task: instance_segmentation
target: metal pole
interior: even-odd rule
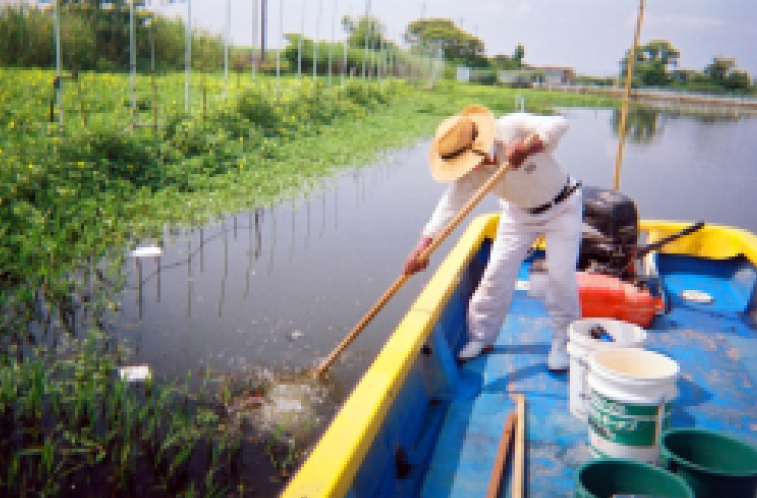
[[[300,82],[302,73],[302,56],[303,46],[304,30],[305,8],[305,0],[302,0],[301,15],[301,31],[298,44],[298,64],[297,81]]]
[[[380,80],[385,70],[384,65],[384,47],[385,47],[383,38],[380,28],[379,30],[379,36],[380,34],[379,43],[379,53],[377,59],[377,78]]]
[[[153,92],[153,97],[154,131],[157,135],[158,125],[158,115],[157,92],[155,77],[155,61],[154,40],[152,30],[152,17],[148,21],[148,29],[151,57],[151,80]]]
[[[132,96],[131,101],[131,122],[132,126],[136,126],[136,54],[135,47],[134,24],[134,4],[135,0],[130,0],[130,52],[131,80],[131,92]]]
[[[334,0],[334,8],[332,18],[332,36],[331,43],[329,47],[329,56],[328,81],[328,85],[330,88],[332,81],[333,50],[335,42],[335,26],[337,15],[337,8],[338,0]]]
[[[344,83],[345,73],[347,65],[348,60],[347,53],[348,52],[349,36],[345,36],[345,39],[343,45],[343,59],[341,75],[341,87],[344,88]],[[350,19],[352,16],[352,6],[350,2]]]
[[[257,62],[255,53],[255,49],[257,44],[258,28],[258,21],[259,5],[258,0],[254,0],[253,5],[252,28],[252,41],[251,56],[252,76],[253,82],[256,78],[256,70]]]
[[[23,66],[23,57],[26,52],[24,48],[24,42],[25,36],[27,29],[26,24],[27,20],[26,11],[26,0],[22,0],[21,5],[21,19],[19,25],[20,26],[19,33],[19,46],[17,62],[18,66]]]
[[[230,29],[230,0],[227,0],[226,7],[226,12],[227,16],[226,23],[226,33],[224,39],[224,64],[225,82],[224,97],[227,98],[228,96],[228,60]]]
[[[368,41],[367,36],[364,39],[364,51],[362,63],[362,79],[365,80],[366,70],[366,62],[368,51]],[[370,12],[370,0],[366,0],[365,15],[366,23]],[[358,21],[358,28],[359,26],[359,19]]]
[[[257,60],[255,57],[255,48],[258,42],[258,13],[260,9],[258,5],[258,0],[255,0],[252,4],[252,45],[250,57],[250,64],[252,67],[252,80],[255,81],[257,65]]]
[[[366,16],[366,20],[368,24],[368,31],[366,35],[366,45],[367,49],[370,54],[370,65],[368,73],[368,79],[371,79],[373,70],[374,70],[373,66],[375,61],[374,56],[372,39],[373,31],[373,24],[370,20],[370,16]],[[371,1],[369,0],[369,5]]]
[[[276,86],[277,92],[279,91],[280,79],[280,61],[281,47],[277,50],[276,73]],[[283,40],[283,10],[284,0],[280,0],[280,39]]]
[[[313,78],[315,83],[317,73],[317,52],[318,54],[317,46],[320,34],[320,25],[322,9],[322,0],[318,0],[318,11],[316,21],[316,34],[313,45]]]
[[[191,68],[191,0],[187,0],[187,29],[185,43],[185,110],[188,111],[190,107],[190,90]]]
[[[261,62],[265,62],[266,52],[266,45],[267,25],[268,21],[267,16],[267,0],[262,0],[262,7],[261,16],[262,20],[261,25]]]
[[[56,97],[58,105],[58,111],[59,125],[63,127],[63,115],[61,89],[61,64],[60,41],[60,31],[59,8],[59,0],[54,0],[55,4],[54,3],[55,10],[54,14],[55,33],[56,67],[56,75],[57,79],[56,92]]]

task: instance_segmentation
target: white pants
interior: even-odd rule
[[[533,243],[541,234],[545,234],[547,273],[546,307],[551,319],[554,337],[564,338],[569,324],[581,317],[576,274],[576,270],[582,227],[582,195],[579,187],[568,199],[538,215],[529,214],[511,203],[502,202],[502,210],[496,237],[491,250],[491,254],[480,283],[473,295],[468,308],[469,337],[490,345],[495,342],[509,309],[520,266]]]

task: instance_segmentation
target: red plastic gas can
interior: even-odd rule
[[[648,291],[638,288],[634,285],[623,281],[616,277],[596,273],[584,272],[577,272],[582,318],[613,318],[645,327],[649,326],[656,313],[664,309],[664,305],[661,299],[651,296]]]

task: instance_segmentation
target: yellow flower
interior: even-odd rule
[[[34,165],[30,163],[28,166],[29,169],[33,169],[34,167]]]
[[[132,169],[133,167],[134,166],[130,164],[126,167],[128,167],[128,169]]]

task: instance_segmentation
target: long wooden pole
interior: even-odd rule
[[[501,438],[495,462],[487,491],[486,498],[497,498],[499,493],[499,489],[504,468],[507,458],[509,445],[514,427],[516,423],[517,417],[516,413],[510,413],[507,418],[506,424]]]
[[[524,489],[525,455],[525,426],[526,422],[525,411],[525,398],[523,394],[517,394],[517,423],[515,441],[513,468],[511,487],[511,498],[522,498]]]
[[[321,364],[314,372],[314,377],[319,377],[334,362],[344,349],[352,343],[365,327],[408,280],[411,276],[403,273],[384,294],[343,340]],[[511,168],[509,162],[504,162],[498,169],[474,195],[432,242],[418,257],[419,261],[426,260],[444,241],[449,235],[493,187]],[[534,134],[527,138],[525,145],[528,149],[532,143],[538,136]]]
[[[619,144],[614,173],[613,185],[613,189],[617,190],[619,189],[622,160],[624,147],[626,122],[628,105],[630,96],[631,84],[633,77],[633,72],[636,55],[636,51],[639,41],[642,24],[644,6],[645,0],[640,0],[640,4],[634,41],[634,43],[627,63],[625,88],[621,113],[619,133]]]

